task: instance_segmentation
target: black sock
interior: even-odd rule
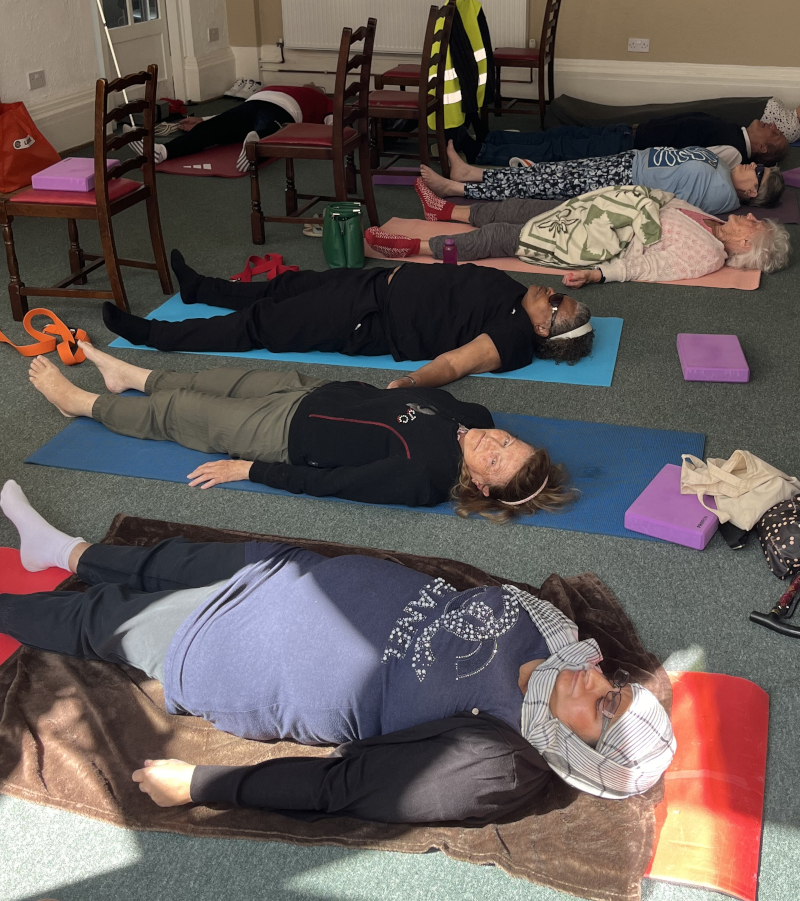
[[[203,277],[186,264],[182,255],[177,249],[173,249],[170,256],[171,267],[177,278],[179,283],[181,298],[184,303],[189,304],[197,302],[197,291],[203,279]]]
[[[149,345],[151,325],[150,321],[133,315],[120,309],[108,301],[103,304],[102,312],[104,323],[109,330],[132,343],[138,345]]]

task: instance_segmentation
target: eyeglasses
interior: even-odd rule
[[[757,178],[757,190],[760,190],[761,185],[762,181],[765,171],[765,166],[761,165],[757,165],[755,169],[755,173]]]
[[[600,741],[609,727],[620,706],[622,699],[622,690],[628,682],[630,676],[629,672],[623,669],[617,669],[611,681],[614,687],[604,697],[601,703],[601,711],[603,718],[603,722],[600,735]]]
[[[564,294],[554,294],[549,297],[549,301],[552,311],[552,315],[549,328],[549,334],[552,334],[558,310],[564,299]]]

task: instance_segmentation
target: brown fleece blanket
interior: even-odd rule
[[[249,764],[280,755],[324,755],[326,749],[299,746],[290,742],[260,743],[235,738],[196,718],[166,715],[161,686],[133,668],[76,659],[22,647],[0,670],[0,792],[133,829],[176,832],[184,835],[265,840],[420,853],[436,848],[456,859],[497,866],[514,875],[597,901],[639,901],[641,878],[650,859],[655,837],[654,807],[662,797],[663,781],[644,795],[621,801],[599,799],[574,790],[553,776],[547,794],[522,819],[480,827],[386,825],[349,818],[330,818],[308,823],[261,810],[192,806],[164,809],[157,807],[129,778],[145,758],[178,758],[201,764]],[[592,573],[565,580],[553,574],[538,591],[578,623],[582,638],[596,638],[611,668],[621,664],[670,706],[670,682],[655,658],[645,652],[633,626],[613,596]],[[282,539],[329,556],[355,552],[395,561],[449,581],[460,589],[504,581],[469,565],[449,560],[298,539]],[[177,534],[198,541],[241,541],[266,537],[124,516],[115,517],[104,543],[147,546]],[[74,576],[63,587],[81,586]]]

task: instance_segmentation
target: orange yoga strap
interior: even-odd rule
[[[6,343],[13,347],[22,355],[28,357],[42,355],[56,350],[65,365],[73,365],[83,362],[86,357],[77,344],[78,340],[88,341],[88,334],[82,329],[71,329],[52,311],[42,308],[35,308],[26,314],[23,321],[23,326],[30,336],[38,340],[33,345],[17,346],[0,331],[0,342]],[[41,332],[31,325],[33,318],[42,314],[52,319],[52,323],[45,326]]]

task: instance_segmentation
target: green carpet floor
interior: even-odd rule
[[[767,610],[784,588],[767,569],[757,542],[732,553],[717,535],[703,553],[672,545],[435,517],[423,513],[233,492],[191,490],[180,485],[23,465],[21,460],[64,427],[64,419],[27,383],[27,361],[7,347],[0,349],[0,376],[2,380],[0,481],[14,477],[44,516],[60,527],[91,540],[101,537],[116,512],[180,521],[353,543],[456,558],[510,578],[539,584],[552,572],[568,575],[593,570],[612,588],[636,625],[646,645],[663,660],[691,647],[701,648],[705,669],[751,679],[771,694],[771,718],[760,888],[761,901],[795,901],[800,895],[800,802],[798,644],[747,622],[751,609]],[[798,284],[796,251],[792,268],[765,278],[756,292],[629,284],[594,285],[579,292],[596,314],[625,317],[625,324],[613,386],[607,389],[468,378],[451,387],[456,396],[509,412],[706,432],[709,456],[724,456],[745,447],[788,472],[800,474],[800,444],[797,440],[799,381],[797,373]],[[440,853],[417,856],[248,842],[205,840],[127,831],[0,796],[0,899],[56,898],[64,901],[235,898],[437,901],[555,899],[566,897],[488,868],[453,862]],[[223,276],[239,271],[250,253],[275,251],[304,268],[325,268],[320,240],[303,237],[298,226],[268,225],[265,247],[250,244],[248,180],[158,176],[159,196],[166,246],[181,248],[189,263],[208,274]],[[739,336],[753,374],[749,384],[685,383],[674,346],[678,332],[730,332]],[[16,220],[15,233],[22,276],[31,284],[53,284],[66,270],[68,241],[64,223]],[[84,327],[100,348],[113,340],[100,319],[100,302],[53,300],[51,305],[69,324]],[[115,219],[119,255],[147,258],[149,252],[144,214],[137,208]],[[144,316],[163,301],[155,273],[126,269],[125,282],[133,311]],[[380,218],[420,216],[420,207],[412,188],[378,187]],[[281,163],[260,173],[265,208],[282,210],[284,175]],[[643,897],[668,901],[713,897],[713,893],[645,881]],[[317,162],[296,165],[301,190],[329,190],[330,168]],[[68,372],[80,386],[99,391],[103,385],[94,368],[84,364]],[[221,364],[218,359],[175,354],[169,361],[178,370]],[[0,328],[14,340],[23,340],[21,325],[12,322],[8,305],[0,302]],[[361,378],[359,369],[308,367],[320,378]],[[121,351],[120,356],[145,366],[153,365],[152,353]],[[2,518],[0,544],[16,547],[16,531]],[[86,250],[100,248],[95,228],[82,228]],[[508,116],[501,127],[529,128],[532,119]],[[800,151],[794,149],[782,167],[800,166]],[[368,376],[380,385],[394,376],[377,371]],[[203,113],[220,111],[224,101],[200,109]],[[557,278],[536,276],[538,282],[556,286]],[[794,242],[800,241],[800,227],[790,226]],[[519,281],[530,285],[534,277],[515,273]]]

